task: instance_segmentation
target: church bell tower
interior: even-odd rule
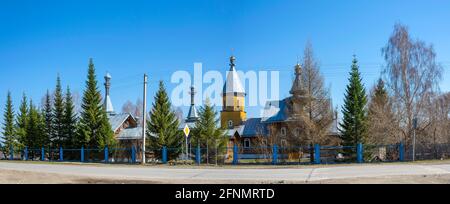
[[[225,129],[231,129],[235,127],[243,124],[246,119],[245,104],[245,96],[246,94],[235,68],[235,62],[236,58],[232,55],[230,58],[230,68],[228,72],[227,77],[223,89],[222,98],[223,96],[223,107],[221,113],[221,126]]]

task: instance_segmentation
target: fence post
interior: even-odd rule
[[[45,151],[44,147],[41,147],[41,160],[44,161],[45,161]]]
[[[362,143],[358,143],[357,146],[357,162],[359,163],[363,163],[363,147]]]
[[[278,163],[278,148],[276,144],[274,144],[273,146],[272,155],[273,153],[272,158],[272,164],[275,165]]]
[[[60,149],[60,155],[59,153],[60,159],[60,161],[63,161],[64,157],[63,156],[63,149],[61,145],[60,147],[59,151]]]
[[[136,152],[135,147],[133,144],[131,151],[132,149],[131,155],[132,163],[136,163]]]
[[[165,146],[163,146],[162,151],[162,163],[165,164],[167,163],[167,147]]]
[[[13,160],[14,158],[14,150],[13,146],[10,146],[10,160]]]
[[[239,164],[238,163],[238,148],[237,144],[234,144],[233,149],[233,160],[232,164],[235,165]]]
[[[105,163],[108,163],[109,157],[108,146],[105,146],[104,151],[104,157]]]
[[[314,147],[314,164],[320,164],[321,162],[320,150],[320,146],[319,144],[315,144]]]
[[[25,147],[24,152],[25,161],[29,160],[28,159],[28,147]]]
[[[399,159],[400,161],[404,161],[404,146],[402,142],[399,144]]]
[[[84,162],[84,146],[82,146],[81,149],[81,162]]]
[[[196,161],[197,165],[200,165],[201,163],[201,152],[200,145],[198,145],[196,151]]]

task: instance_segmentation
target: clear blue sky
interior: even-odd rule
[[[1,1],[0,7],[0,114],[3,110],[7,90],[11,90],[16,109],[23,91],[39,103],[47,89],[54,89],[57,72],[61,75],[64,86],[69,85],[73,91],[82,95],[89,57],[94,58],[99,80],[103,83],[102,77],[108,70],[113,77],[112,99],[116,109],[120,109],[125,100],[136,101],[141,95],[141,75],[146,72],[150,75],[149,105],[153,100],[153,95],[156,89],[158,80],[164,80],[170,91],[174,86],[170,81],[170,74],[178,70],[193,71],[193,62],[202,62],[205,70],[216,70],[224,72],[228,69],[228,59],[232,50],[237,59],[237,69],[242,70],[281,70],[280,97],[287,96],[293,74],[293,66],[302,52],[307,39],[311,40],[327,84],[330,88],[334,106],[341,106],[353,53],[357,55],[367,90],[371,87],[379,75],[383,61],[380,50],[386,43],[395,23],[399,22],[408,25],[413,36],[434,44],[438,61],[444,65],[444,80],[441,86],[443,91],[449,91],[450,49],[450,0],[421,1],[413,0],[394,1],[388,0],[292,1],[245,0],[163,1],[45,1]],[[258,116],[260,106],[247,110],[250,117]]]

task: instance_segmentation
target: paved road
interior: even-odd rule
[[[309,182],[333,179],[367,178],[391,176],[430,175],[437,175],[450,174],[450,164],[384,164],[372,165],[368,164],[343,166],[329,166],[294,168],[192,168],[166,167],[151,167],[117,165],[85,165],[63,164],[47,164],[16,162],[0,162],[0,170],[15,170],[39,173],[54,173],[66,175],[81,176],[85,176],[93,178],[98,178],[124,180],[137,180],[177,182],[190,183],[214,181],[233,182],[260,182],[258,183],[270,182],[270,183],[283,181],[288,182]]]

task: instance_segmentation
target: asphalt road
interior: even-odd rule
[[[373,178],[380,177],[398,176],[433,175],[445,175],[450,174],[450,164],[406,164],[402,163],[384,164],[369,164],[342,166],[321,166],[294,168],[273,168],[269,167],[265,168],[215,168],[169,167],[113,165],[104,165],[52,164],[17,162],[8,162],[0,161],[0,170],[10,170],[31,172],[38,173],[45,173],[78,176],[84,176],[94,178],[105,179],[128,180],[155,181],[163,181],[173,183],[181,182],[186,183],[209,182],[252,183],[256,182],[261,183],[275,183],[279,182],[290,183],[302,183],[333,179]]]

